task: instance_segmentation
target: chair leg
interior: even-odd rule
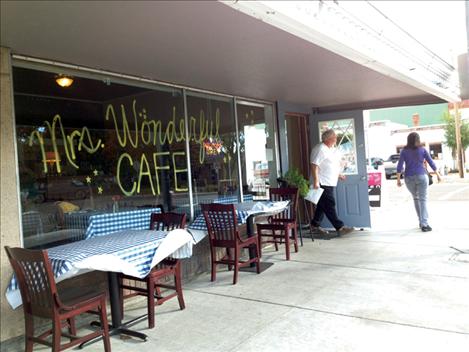
[[[297,230],[296,226],[292,228],[292,232],[294,241],[294,244],[295,252],[298,252],[298,237]]]
[[[156,286],[155,285],[155,290],[157,297],[161,297],[162,295],[160,287]]]
[[[256,251],[257,257],[256,264],[257,274],[260,274],[260,246],[256,246]]]
[[[53,321],[52,346],[52,352],[58,352],[62,349],[60,347],[61,339],[61,322],[58,317],[54,317]]]
[[[77,327],[75,323],[75,319],[74,317],[66,320],[68,320],[68,327],[69,325],[68,331],[70,334],[71,335],[75,335],[76,337],[77,331]]]
[[[287,261],[290,260],[290,244],[289,233],[287,228],[285,228],[284,232],[285,234],[284,239],[285,237],[285,241],[286,259]]]
[[[33,316],[28,315],[26,316],[25,314],[25,351],[28,352],[32,352],[33,350],[33,345],[34,343],[30,338],[34,336],[34,320]]]
[[[216,258],[216,254],[213,248],[212,247],[211,254],[211,280],[212,282],[216,280],[216,262],[215,264]]]
[[[178,261],[175,267],[175,272],[174,279],[179,305],[181,310],[185,309],[185,303],[184,301],[182,288],[181,281],[181,270],[180,261]]]
[[[98,309],[100,314],[100,319],[101,325],[103,332],[102,332],[104,347],[104,351],[107,352],[111,352],[110,340],[109,333],[109,328],[107,319],[106,306],[106,301],[107,300],[103,299]]]
[[[237,247],[235,247],[234,252],[235,250],[234,257],[234,271],[233,284],[234,286],[237,282],[239,269],[239,248]]]
[[[147,305],[148,321],[149,329],[154,328],[155,324],[155,282],[151,279],[147,279]]]
[[[276,238],[275,237],[275,230],[272,230],[273,238],[274,242],[275,250],[278,251],[278,243]]]
[[[69,334],[75,336],[77,335],[76,326],[74,317],[67,319],[69,327]],[[70,341],[73,341],[73,338],[70,338]]]
[[[228,260],[230,260],[231,259],[230,248],[226,248],[226,251]],[[230,264],[228,264],[228,270],[231,271],[233,266]]]
[[[259,259],[262,255],[262,239],[260,234],[258,231],[258,242],[257,251],[259,252],[257,252]]]

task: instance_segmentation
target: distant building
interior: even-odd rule
[[[426,146],[433,158],[436,162],[441,172],[444,172],[444,168],[454,169],[456,166],[456,162],[453,158],[451,149],[445,143],[445,136],[443,115],[448,112],[453,113],[453,104],[442,103],[426,105],[401,107],[384,109],[370,110],[365,113],[365,120],[368,158],[375,157],[386,159],[392,154],[399,153],[401,149],[405,146],[407,136],[410,132],[415,131],[419,133],[422,141]],[[460,111],[462,120],[469,120],[469,101],[466,100],[461,103],[461,107]],[[466,160],[468,160],[469,152],[466,150]]]

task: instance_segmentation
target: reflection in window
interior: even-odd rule
[[[92,79],[75,76],[73,85],[65,89],[55,84],[55,73],[45,72],[15,67],[13,71],[16,124],[24,244],[26,248],[45,248],[72,241],[83,239],[90,217],[95,214],[131,210],[163,204],[165,209],[190,212],[188,192],[187,163],[185,144],[183,99],[181,90],[166,87],[156,88],[136,87],[113,83],[108,80]]]
[[[337,145],[342,157],[341,163],[342,169],[341,173],[346,174],[357,174],[357,164],[356,149],[355,136],[354,119],[342,119],[340,120],[323,121],[319,122],[319,138],[323,132],[329,129],[333,129],[337,136]]]
[[[275,186],[277,175],[275,156],[274,127],[272,110],[270,106],[265,106],[257,104],[245,104],[237,103],[237,112],[239,129],[243,187],[243,195],[251,195],[254,200],[261,199],[265,199],[269,197],[268,190],[270,186]]]
[[[232,107],[232,99],[228,98],[193,93],[189,93],[187,97],[187,103],[190,149],[192,188],[196,215],[201,212],[199,204],[230,199],[234,202],[238,201],[239,193],[237,148],[235,119]]]
[[[13,70],[17,144],[24,247],[29,248],[47,248],[61,244],[83,239],[94,215],[155,207],[161,204],[166,211],[185,212],[188,216],[193,205],[196,215],[200,212],[198,204],[216,201],[239,202],[240,188],[239,176],[241,171],[244,200],[251,200],[253,195],[266,197],[268,187],[276,184],[277,173],[272,106],[249,103],[236,104],[239,118],[239,147],[237,140],[233,98],[187,91],[187,126],[184,114],[184,99],[182,89],[138,82],[139,86],[133,86],[122,83],[116,79],[102,78],[83,72],[74,75],[73,85],[65,89],[55,84],[55,76],[61,73],[54,67],[48,72],[14,66]],[[187,152],[190,153],[191,182],[189,181]],[[191,183],[194,204],[190,205],[189,188]],[[242,162],[238,166],[238,149]],[[187,144],[186,128],[190,135]]]

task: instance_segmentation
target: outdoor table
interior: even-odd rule
[[[105,236],[100,236],[48,249],[48,253],[52,266],[56,282],[93,270],[108,271],[108,280],[111,307],[112,325],[110,329],[110,334],[124,334],[137,337],[146,340],[147,336],[142,333],[128,329],[128,325],[143,317],[138,318],[123,324],[120,307],[117,271],[141,278],[147,276],[151,269],[165,258],[169,256],[176,258],[186,258],[192,255],[193,239],[187,231],[179,229],[168,232],[162,231],[125,229]],[[22,304],[19,289],[14,275],[7,289],[6,296],[9,303],[14,309]]]
[[[289,205],[289,201],[279,201],[275,202],[271,201],[249,201],[241,203],[236,203],[234,204],[237,217],[238,225],[245,224],[247,225],[247,233],[248,237],[254,236],[255,230],[254,225],[256,217],[273,215],[281,212]],[[200,213],[188,227],[188,231],[193,235],[195,244],[199,242],[208,234],[206,225],[204,215]],[[249,249],[249,253],[250,259],[254,258],[255,254],[253,249]],[[255,266],[255,264],[251,264],[251,268]]]
[[[129,229],[133,229],[146,230],[150,228],[150,219],[152,213],[161,213],[161,208],[147,208],[141,209],[109,213],[98,210],[89,210],[66,213],[64,217],[64,223],[67,228],[76,229],[82,229],[84,232],[84,238],[87,239],[97,236],[107,235],[120,230]]]
[[[237,217],[238,224],[248,224],[248,234],[252,235],[254,230],[253,225],[254,218],[257,216],[269,216],[283,211],[288,205],[290,201],[281,201],[277,202],[267,201],[262,202],[248,201],[249,202],[237,203],[227,203],[230,204],[234,204]],[[188,227],[188,230],[192,233],[198,235],[193,239],[198,242],[207,235],[207,229],[204,216],[201,212]],[[251,222],[251,225],[248,223]]]
[[[80,229],[85,233],[89,223],[90,216],[102,214],[105,212],[104,211],[94,210],[77,210],[79,211],[65,212],[64,215],[64,227],[68,229]]]

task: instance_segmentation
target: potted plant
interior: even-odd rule
[[[292,168],[294,169],[289,169],[285,174],[283,178],[287,183],[290,187],[291,186],[298,188],[300,197],[304,197],[308,194],[309,188],[309,182],[300,172],[297,168]]]

